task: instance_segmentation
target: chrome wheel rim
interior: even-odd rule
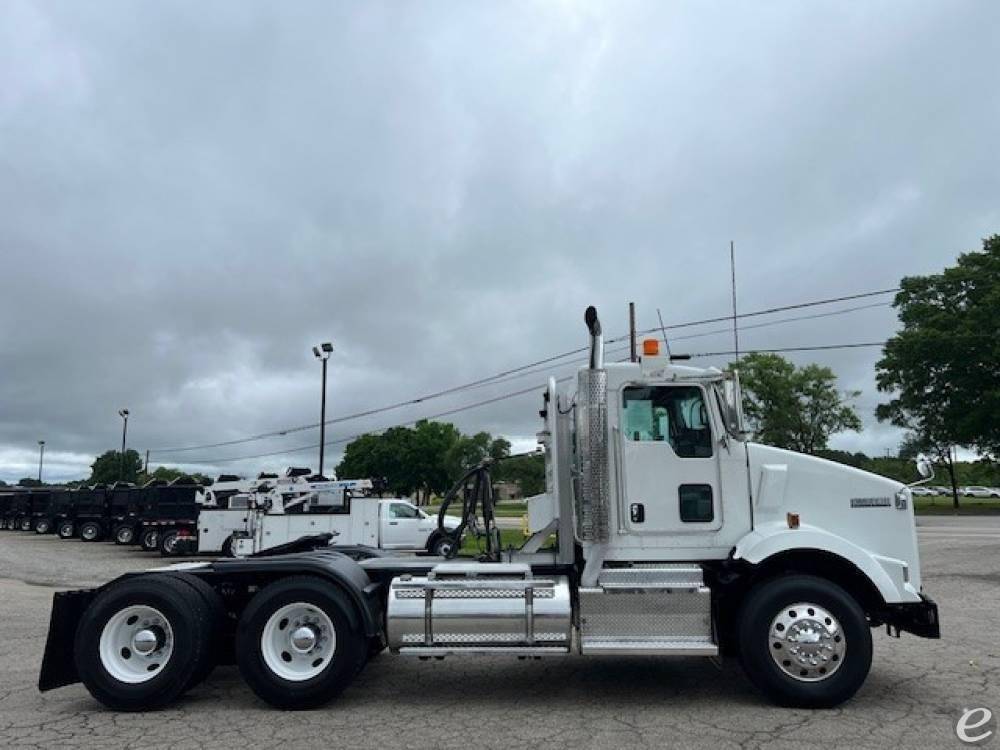
[[[846,652],[846,639],[839,622],[828,610],[816,604],[803,602],[786,606],[772,621],[769,631],[769,651],[776,666],[785,674],[799,682],[818,682],[829,678],[842,666]]]
[[[131,530],[127,528],[122,528],[118,530],[116,537],[120,543],[125,544],[131,542],[133,534]]]
[[[97,535],[97,528],[89,525],[84,527],[81,533],[82,538],[89,541],[95,539]]]
[[[102,665],[111,677],[121,682],[132,684],[142,683],[152,679],[162,672],[172,655],[174,647],[174,635],[169,621],[158,609],[144,605],[132,605],[121,610],[109,619],[102,632],[99,644],[99,653]]]
[[[39,521],[36,527],[36,532],[43,534],[47,533],[49,530],[49,523],[46,521]]]
[[[272,614],[264,626],[260,642],[261,654],[267,667],[278,677],[293,682],[299,682],[314,678],[323,672],[330,664],[336,649],[336,632],[331,618],[319,607],[303,602],[296,602],[281,607]]]

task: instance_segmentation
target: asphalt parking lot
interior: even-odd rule
[[[107,712],[78,684],[40,695],[35,687],[54,589],[98,584],[123,571],[160,566],[163,559],[130,549],[10,532],[0,532],[0,736],[6,746],[180,748],[306,746],[350,748],[476,748],[480,747],[611,748],[709,747],[714,748],[901,748],[962,747],[952,730],[958,710],[979,705],[1000,711],[1000,648],[994,624],[1000,597],[1000,516],[986,517],[930,517],[919,519],[925,588],[939,603],[944,633],[940,642],[876,633],[874,664],[867,683],[851,702],[833,711],[775,709],[758,698],[734,662],[716,666],[707,660],[558,658],[537,662],[492,658],[421,662],[384,655],[373,661],[335,704],[313,712],[281,713],[261,704],[242,684],[235,668],[222,668],[170,710],[139,715]]]

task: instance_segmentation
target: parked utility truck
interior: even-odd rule
[[[308,490],[298,497],[282,501],[277,490],[259,491],[235,495],[229,499],[230,510],[202,510],[199,520],[198,552],[223,550],[227,555],[246,556],[287,544],[306,536],[333,534],[338,544],[356,545],[385,550],[419,550],[441,555],[449,554],[454,544],[453,532],[461,522],[457,517],[447,516],[443,519],[443,529],[439,531],[437,518],[433,517],[403,498],[375,498],[363,493],[371,488],[371,480],[340,480],[308,483]],[[233,530],[232,512],[242,507],[243,527]]]
[[[829,707],[850,698],[866,678],[872,659],[872,626],[939,638],[937,606],[923,593],[910,490],[899,482],[813,457],[749,442],[742,426],[738,375],[679,365],[649,341],[639,362],[604,364],[600,322],[592,307],[585,314],[591,337],[590,365],[580,370],[573,393],[560,393],[551,379],[543,395],[540,440],[545,449],[546,493],[531,500],[532,535],[519,550],[501,548],[487,463],[476,468],[448,493],[438,518],[441,532],[447,508],[461,499],[462,517],[448,557],[386,556],[353,559],[332,549],[226,559],[123,576],[97,589],[56,593],[39,684],[43,691],[81,680],[95,698],[112,709],[145,710],[167,705],[206,676],[216,662],[234,661],[256,695],[278,708],[300,709],[324,704],[348,686],[370,656],[384,648],[401,655],[426,658],[477,655],[537,657],[584,655],[739,657],[749,678],[768,698],[782,705]],[[477,528],[485,551],[476,560],[456,558],[457,540]]]

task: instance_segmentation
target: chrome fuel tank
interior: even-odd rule
[[[569,582],[566,576],[534,577],[529,567],[523,564],[483,563],[440,563],[425,577],[404,575],[394,578],[390,586],[387,609],[387,628],[390,649],[403,653],[432,655],[467,652],[565,653],[569,650],[571,639],[571,603]]]

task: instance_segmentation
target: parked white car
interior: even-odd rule
[[[936,490],[933,488],[919,486],[915,486],[910,488],[911,495],[916,496],[933,496],[937,494]]]
[[[989,498],[1000,498],[1000,488],[996,488],[981,486],[969,486],[961,489],[961,494],[966,497]]]

